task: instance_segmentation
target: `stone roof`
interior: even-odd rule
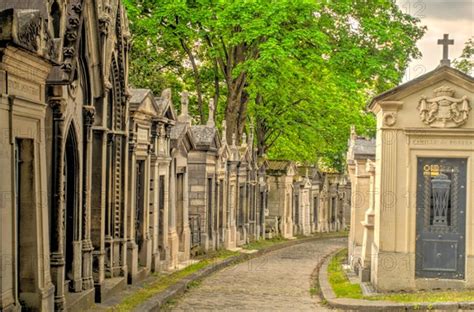
[[[356,138],[354,143],[353,150],[354,156],[359,155],[369,155],[367,156],[374,155],[375,157],[376,149],[376,144],[375,139],[369,139],[361,137],[357,137],[359,138]]]
[[[171,128],[170,137],[171,140],[176,140],[180,138],[184,131],[185,133],[187,125],[188,124],[182,123],[177,123],[176,125]]]
[[[191,130],[196,144],[201,145],[212,145],[212,143],[217,133],[216,128],[214,127],[209,127],[205,125],[196,125],[191,127]]]
[[[150,89],[130,89],[131,96],[130,101],[131,104],[139,104],[143,102],[143,101],[146,97],[151,91]]]
[[[290,160],[268,160],[268,165],[267,169],[273,171],[286,171],[288,168],[292,163]]]
[[[161,97],[154,97],[155,102],[157,105],[160,112],[165,112],[166,106],[165,108],[166,104],[164,101],[162,101]]]

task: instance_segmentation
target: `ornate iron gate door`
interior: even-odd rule
[[[466,213],[466,181],[467,159],[433,158],[418,158],[417,185],[417,214],[416,227],[417,231],[416,242],[416,277],[458,279],[464,279],[465,267],[465,235]]]

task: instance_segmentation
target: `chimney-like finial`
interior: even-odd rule
[[[234,132],[232,135],[232,147],[236,147],[236,135]]]
[[[212,127],[216,126],[215,125],[215,103],[214,98],[211,98],[209,101],[209,112],[208,117],[207,126]]]
[[[223,143],[227,143],[227,127],[225,119],[222,122],[222,139]]]
[[[350,134],[351,140],[355,141],[354,140],[356,139],[357,135],[355,125],[351,125],[350,128]]]
[[[178,117],[178,121],[181,122],[186,122],[190,124],[191,124],[191,118],[189,115],[188,106],[189,108],[189,95],[187,91],[183,91],[181,94],[181,111],[179,116]]]
[[[248,145],[252,146],[253,145],[254,133],[254,124],[253,119],[251,119],[249,128],[249,132]]]

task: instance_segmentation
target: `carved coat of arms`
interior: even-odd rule
[[[466,95],[459,99],[454,97],[455,91],[448,86],[443,86],[434,90],[435,96],[434,98],[428,98],[423,95],[417,107],[419,111],[421,119],[424,123],[432,127],[442,128],[446,127],[450,128],[462,126],[468,119],[471,107]]]

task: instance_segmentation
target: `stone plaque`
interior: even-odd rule
[[[149,138],[148,137],[148,129],[138,128],[137,135],[138,141],[144,143],[148,143]]]
[[[467,159],[441,158],[418,158],[417,179],[417,201],[416,226],[417,230],[416,249],[416,277],[455,279],[464,279],[465,265],[466,190]]]
[[[8,79],[8,91],[10,95],[15,95],[29,99],[35,101],[41,101],[41,89],[39,85],[12,77],[11,75]]]

